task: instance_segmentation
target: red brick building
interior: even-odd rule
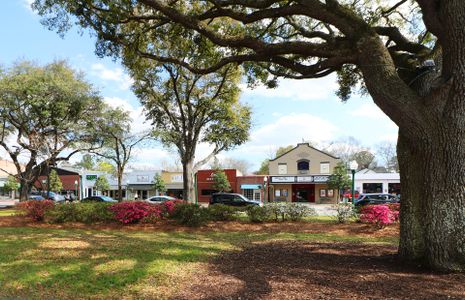
[[[50,168],[56,170],[56,171],[62,183],[63,188],[60,194],[64,194],[69,193],[76,195],[80,200],[79,193],[81,182],[80,173],[60,168]],[[34,185],[38,190],[47,191],[47,175],[45,171],[38,179]]]
[[[267,196],[265,192],[265,188],[266,176],[260,175],[243,176],[237,169],[225,169],[224,172],[225,172],[231,187],[231,191],[229,192],[242,194],[246,197],[252,200],[263,201]],[[213,175],[216,170],[199,170],[197,173],[197,197],[199,203],[209,203],[212,194],[218,192],[213,186]]]
[[[213,177],[215,170],[199,170],[197,173],[197,198],[199,203],[208,203],[210,200],[211,194],[219,192],[213,188]],[[235,169],[223,169],[226,175],[230,184],[232,190],[229,192],[237,193],[237,178],[241,175],[239,171]]]

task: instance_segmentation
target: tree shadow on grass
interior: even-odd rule
[[[209,270],[201,276],[197,277],[178,294],[175,299],[370,299],[465,299],[465,274],[438,274],[432,273],[401,264],[396,257],[396,247],[390,246],[348,243],[325,243],[294,241],[278,241],[251,244],[238,251],[229,251],[211,261]]]
[[[188,234],[151,235],[146,233],[134,234],[104,231],[23,229],[2,229],[2,233],[10,233],[16,237],[0,239],[0,248],[6,251],[0,255],[3,259],[0,263],[3,274],[0,297],[23,298],[44,298],[63,299],[96,297],[97,298],[111,298],[128,297],[139,298],[137,287],[145,288],[148,284],[162,286],[172,273],[182,273],[182,268],[189,268],[190,263],[204,262],[213,254],[221,250],[217,243],[200,235],[195,240]],[[157,298],[156,292],[145,297]]]

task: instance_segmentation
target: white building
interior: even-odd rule
[[[359,171],[355,174],[355,190],[361,193],[385,193],[400,194],[400,177],[399,173],[377,173],[371,170],[364,169]]]

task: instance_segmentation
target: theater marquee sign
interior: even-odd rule
[[[306,175],[308,176],[271,176],[271,183],[325,183],[329,180],[328,179],[329,176],[325,175],[310,175],[312,176]]]

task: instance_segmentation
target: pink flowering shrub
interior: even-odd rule
[[[173,200],[171,201],[166,201],[160,204],[159,204],[163,212],[164,216],[168,217],[172,215],[175,209],[176,205],[184,203],[184,201],[182,200]]]
[[[400,203],[390,203],[392,204],[388,204],[389,210],[390,208],[392,215],[393,213],[394,218],[394,222],[398,222],[399,221],[400,207]]]
[[[25,216],[31,218],[35,221],[42,221],[44,218],[45,213],[53,208],[55,204],[52,200],[28,200],[30,201],[20,202],[16,207],[21,211],[25,212]]]
[[[110,211],[112,211],[116,220],[124,224],[143,222],[154,222],[162,218],[163,213],[162,208],[158,205],[153,205],[149,203],[141,201],[128,201],[114,204],[109,207]]]
[[[367,205],[362,208],[360,214],[360,218],[361,222],[366,223],[375,224],[378,228],[382,228],[387,225],[392,224],[395,220],[395,216],[388,206],[389,205]]]

